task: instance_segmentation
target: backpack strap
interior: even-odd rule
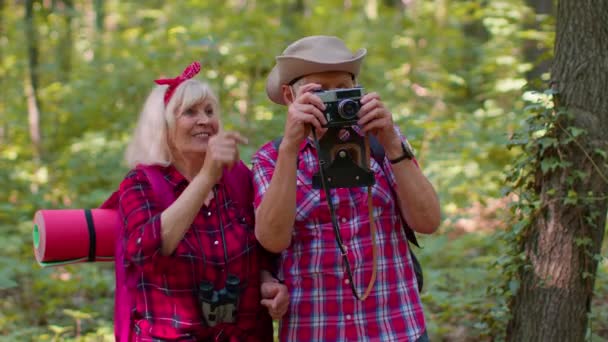
[[[273,145],[273,146],[277,152],[278,155],[279,148],[283,138],[283,136],[281,136],[276,138],[272,141]],[[299,164],[299,153],[298,156],[296,160],[296,169]]]
[[[231,200],[234,202],[236,207],[244,213],[253,213],[253,192],[252,171],[240,160],[232,169],[224,171],[224,174],[222,179],[229,195]]]
[[[283,137],[284,136],[279,136],[281,137],[278,137],[273,140],[272,139],[273,146],[277,152],[278,152],[280,144],[281,144]]]
[[[155,197],[160,203],[163,209],[166,209],[175,199],[173,193],[173,191],[165,179],[163,174],[158,166],[152,165],[138,165],[137,168],[141,169],[144,173],[148,179]]]
[[[383,147],[375,136],[370,134],[369,137],[370,150],[373,158],[380,166],[385,177],[389,180],[388,175],[387,171],[384,166],[385,152]],[[398,197],[395,189],[391,186],[389,181],[389,187],[394,200],[396,208],[407,238],[407,239],[420,249],[420,246],[418,242],[415,234],[412,228],[408,224],[404,217],[398,204]]]
[[[132,340],[131,336],[133,329],[131,318],[131,311],[134,299],[129,290],[135,287],[134,280],[127,278],[124,267],[119,266],[115,266],[115,276],[116,282],[114,320],[115,330],[115,339],[119,342],[128,342]],[[138,165],[137,168],[143,171],[149,181],[154,195],[164,209],[168,207],[175,199],[171,188],[164,178],[159,166],[149,165]],[[118,208],[118,192],[116,192],[101,206],[105,208]],[[119,262],[124,257],[124,247],[121,242],[117,242],[115,249],[115,262]],[[117,227],[117,236],[119,236],[123,227],[120,223]]]

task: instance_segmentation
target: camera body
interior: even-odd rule
[[[359,119],[357,115],[361,106],[360,99],[364,94],[364,89],[360,87],[354,88],[338,89],[323,91],[323,90],[314,92],[324,103],[326,106],[324,113],[327,123],[324,127],[342,127],[355,125]]]
[[[319,162],[323,172],[323,179],[320,171],[313,176],[313,188],[318,189],[322,188],[324,182],[328,188],[345,188],[371,186],[376,182],[373,172],[369,168],[369,150],[366,146],[365,139],[353,126],[357,125],[359,111],[361,107],[360,99],[364,94],[364,89],[360,87],[353,88],[337,89],[325,91],[316,91],[315,93],[324,103],[326,107],[324,113],[327,123],[324,127],[328,129],[319,142]]]
[[[214,289],[213,283],[206,281],[201,282],[199,289],[199,299],[204,319],[208,326],[211,327],[221,323],[236,323],[237,311],[239,305],[240,287],[240,280],[235,275],[228,275],[226,281],[225,287],[219,290]]]

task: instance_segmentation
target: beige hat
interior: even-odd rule
[[[332,71],[343,71],[351,73],[356,77],[359,73],[362,61],[366,54],[366,49],[360,49],[354,54],[349,50],[341,39],[331,36],[309,36],[296,41],[287,47],[282,54],[276,57],[276,64],[271,71],[267,79],[266,86],[267,95],[274,102],[280,104],[285,104],[282,93],[281,86],[289,83],[297,78],[314,73]]]

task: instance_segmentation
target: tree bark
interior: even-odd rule
[[[5,14],[5,0],[0,0],[0,40],[2,40],[6,33],[5,30],[4,14]],[[8,122],[4,122],[0,128],[0,143],[4,144],[6,140],[8,140],[6,136],[8,131],[7,126]],[[6,74],[0,74],[0,89],[5,89],[5,82]],[[2,92],[0,96],[1,101],[0,102],[5,104],[7,103],[6,98],[6,92]],[[4,57],[3,53],[3,49],[0,49],[0,63],[3,63]],[[2,108],[0,105],[0,112],[5,112],[6,108]]]
[[[103,59],[103,53],[104,45],[103,40],[105,24],[105,4],[104,0],[94,0],[93,5],[94,5],[95,21],[95,26],[94,49],[94,58],[97,60]]]
[[[57,9],[62,13],[64,27],[61,38],[57,46],[57,55],[59,67],[59,79],[64,82],[69,81],[71,73],[72,65],[73,35],[72,24],[75,10],[73,0],[61,0],[56,2]]]
[[[290,29],[290,30],[294,30],[299,25],[297,25],[299,18],[305,14],[306,9],[306,5],[304,0],[294,0],[292,1],[286,1],[282,3],[281,10],[281,25]]]
[[[557,93],[555,100],[556,108],[564,108],[573,116],[571,120],[564,120],[557,125],[555,136],[561,143],[569,137],[568,128],[572,126],[583,128],[587,133],[578,137],[575,143],[563,145],[549,152],[554,157],[570,162],[571,166],[537,176],[536,182],[541,201],[541,212],[531,219],[531,230],[524,243],[525,253],[531,267],[521,269],[521,285],[512,302],[512,317],[507,328],[507,341],[581,342],[585,340],[599,254],[603,239],[608,207],[608,165],[602,154],[608,151],[608,98],[605,93],[608,88],[608,26],[605,21],[608,16],[608,2],[591,0],[561,0],[558,5],[555,56],[552,68],[552,84]],[[568,204],[562,200],[568,196],[569,191],[575,191],[579,197],[578,202]],[[584,177],[572,178],[576,170],[583,172]]]
[[[27,49],[28,69],[28,78],[25,85],[25,90],[27,99],[28,111],[28,121],[30,138],[32,143],[34,159],[39,160],[42,156],[40,124],[40,106],[38,96],[39,77],[38,72],[38,37],[35,25],[34,15],[34,0],[25,0],[25,28]]]
[[[541,75],[549,71],[551,66],[551,59],[544,57],[548,49],[543,48],[538,40],[528,40],[524,42],[524,53],[526,61],[534,65],[532,69],[526,73],[526,77],[529,83],[539,79]],[[554,0],[526,0],[527,3],[533,11],[534,18],[531,19],[527,29],[537,30],[541,30],[541,23],[539,20],[539,15],[554,15],[554,8],[553,4]]]

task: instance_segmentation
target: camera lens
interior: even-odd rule
[[[351,120],[355,118],[360,108],[358,103],[357,102],[350,99],[347,99],[340,102],[338,108],[338,113],[343,119],[347,120]]]

